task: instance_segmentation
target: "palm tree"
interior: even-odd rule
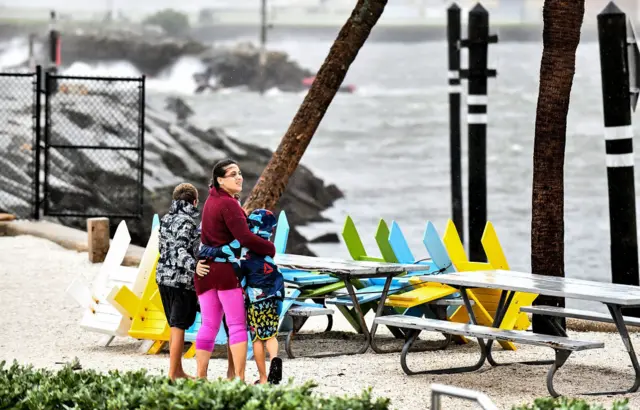
[[[553,276],[564,277],[564,168],[567,117],[575,68],[576,50],[580,40],[580,33],[584,14],[585,0],[545,0],[543,8],[543,48],[540,71],[539,92],[536,114],[533,160],[532,216],[531,245],[531,267],[533,273]],[[564,299],[560,298],[539,296],[534,304],[564,306]],[[532,322],[534,331],[540,333],[555,333],[535,314]]]
[[[248,212],[257,208],[273,209],[284,191],[290,177],[294,172],[329,106],[343,81],[351,64],[366,41],[372,29],[382,14],[388,0],[358,0],[351,15],[339,33],[302,104],[299,108],[282,140],[252,191],[244,206]]]

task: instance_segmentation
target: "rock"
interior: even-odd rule
[[[195,113],[181,98],[172,97],[168,97],[166,100],[165,110],[166,109],[176,114],[176,117],[179,122],[184,122]]]
[[[154,212],[164,216],[170,204],[173,187],[182,182],[191,182],[197,187],[202,201],[206,198],[213,164],[222,158],[231,157],[238,161],[242,168],[245,180],[244,201],[273,153],[269,150],[243,142],[216,128],[202,130],[184,119],[176,123],[176,107],[180,113],[191,110],[184,101],[172,99],[159,102],[148,99],[146,107],[145,135],[143,213],[141,220],[127,220],[133,243],[142,246],[146,245]],[[50,149],[50,200],[53,206],[66,211],[91,212],[95,215],[124,212],[135,196],[137,183],[136,160],[134,153],[115,150],[62,150]],[[55,117],[50,138],[58,144],[78,144],[78,135],[87,137],[80,142],[89,145],[108,140],[110,144],[131,144],[131,136],[135,134],[139,111],[135,107],[137,99],[128,102],[124,95],[104,92],[84,94],[57,94],[50,100]],[[31,214],[32,192],[32,109],[31,102],[27,99],[4,95],[0,110],[1,118],[6,118],[3,153],[0,157],[0,212],[11,212],[25,217]],[[301,164],[292,177],[276,211],[285,209],[292,228],[287,252],[311,255],[303,237],[295,230],[296,226],[324,220],[320,213],[343,195],[335,186],[328,186]],[[65,225],[86,230],[86,218],[61,217],[56,219]],[[111,217],[111,235],[121,219]]]
[[[209,82],[210,77],[215,79],[215,84],[221,87],[231,87],[246,86],[251,90],[260,90],[259,49],[250,43],[241,43],[232,48],[212,48],[199,56],[207,67],[206,71],[200,74],[199,81]],[[299,91],[305,88],[302,80],[313,75],[311,71],[303,68],[289,57],[286,53],[277,51],[268,51],[265,68],[265,89],[277,88],[283,91]]]
[[[310,243],[339,243],[340,241],[338,235],[335,233],[328,233],[321,235],[311,240]]]

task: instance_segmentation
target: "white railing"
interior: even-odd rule
[[[486,394],[472,390],[451,386],[439,384],[431,384],[431,410],[441,410],[441,395],[449,396],[465,400],[474,401],[478,403],[483,410],[498,410],[498,408]]]

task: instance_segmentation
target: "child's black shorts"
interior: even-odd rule
[[[195,320],[198,304],[198,300],[195,291],[176,288],[162,285],[158,285],[159,290],[164,310],[169,326],[185,330],[189,329],[193,324]]]

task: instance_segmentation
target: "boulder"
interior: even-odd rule
[[[260,50],[251,43],[241,43],[233,47],[225,48],[219,47],[210,49],[199,56],[207,68],[204,72],[199,74],[197,79],[198,83],[210,84],[212,79],[216,87],[234,87],[245,86],[254,91],[260,89],[261,75],[259,63],[260,59]],[[278,51],[267,51],[264,73],[265,83],[265,89],[277,88],[283,91],[299,91],[305,88],[303,80],[313,75],[311,71],[303,68],[297,63],[291,60],[286,53]]]
[[[245,180],[244,201],[273,154],[270,150],[247,143],[218,128],[200,129],[188,121],[190,109],[184,101],[173,98],[169,100],[148,98],[145,110],[143,209],[141,219],[126,219],[134,244],[144,246],[150,232],[153,213],[164,215],[170,205],[173,188],[181,182],[191,182],[197,187],[202,199],[206,198],[213,164],[220,159],[231,157],[238,161],[242,168]],[[138,185],[137,152],[116,150],[49,149],[49,200],[52,207],[65,212],[90,213],[94,216],[135,211]],[[52,121],[51,142],[55,144],[129,146],[137,144],[138,114],[137,99],[122,91],[94,91],[79,93],[59,93],[51,99]],[[0,211],[27,217],[32,211],[33,162],[32,105],[31,100],[3,94],[6,104],[0,104],[0,114],[5,121],[2,153],[0,157]],[[286,210],[292,228],[288,249],[291,253],[312,254],[306,245],[307,241],[295,230],[296,226],[325,220],[320,214],[343,195],[335,185],[327,185],[301,164],[290,180],[276,212]],[[54,219],[68,226],[86,229],[86,217],[59,217]],[[121,219],[111,217],[112,235]]]

